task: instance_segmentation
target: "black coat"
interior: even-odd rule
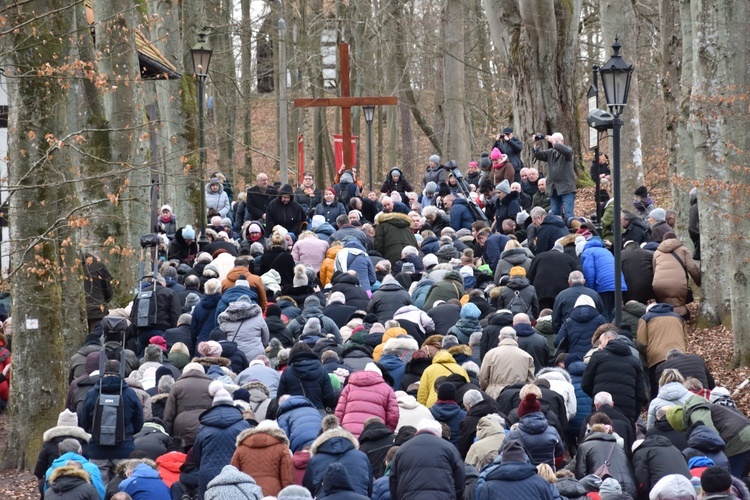
[[[401,446],[391,462],[389,482],[392,499],[430,500],[461,500],[463,496],[465,474],[463,461],[452,444],[428,432],[418,432],[414,437]]]
[[[194,241],[188,245],[188,244],[182,235],[183,227],[177,230],[174,238],[171,242],[168,248],[168,259],[177,259],[181,262],[187,263],[188,265],[192,265],[194,259],[198,252],[198,244]]]
[[[629,460],[624,450],[617,445],[616,439],[613,435],[600,432],[593,432],[588,435],[584,442],[580,444],[576,457],[576,463],[575,470],[576,478],[580,479],[587,475],[592,474],[609,459],[609,469],[612,477],[619,482],[623,490],[632,496],[636,495],[637,483]]]
[[[715,386],[715,381],[704,360],[700,356],[693,354],[681,354],[672,357],[657,366],[656,377],[659,378],[665,369],[676,369],[686,378],[693,377],[701,381],[704,388],[713,389]]]
[[[503,221],[507,219],[515,220],[517,215],[521,210],[521,206],[518,192],[512,191],[496,203],[495,218],[496,229],[500,228]]]
[[[447,333],[449,329],[457,323],[460,318],[461,306],[446,303],[432,308],[426,313],[433,319],[435,326],[435,331],[443,334]]]
[[[633,454],[633,465],[640,495],[648,495],[651,489],[659,480],[668,475],[678,474],[690,479],[691,475],[686,462],[680,450],[674,447],[668,438],[657,435],[648,435]]]
[[[610,393],[616,406],[631,422],[635,422],[641,410],[648,400],[644,375],[642,365],[639,359],[633,355],[629,345],[621,340],[610,340],[605,348],[596,352],[592,355],[582,378],[582,390],[593,398],[597,393],[605,391]]]
[[[156,309],[155,314],[149,314],[151,323],[146,327],[142,329],[138,328],[138,333],[142,330],[150,330],[154,329],[164,331],[175,327],[178,319],[181,314],[181,307],[176,293],[164,286],[157,285],[155,293],[156,299]],[[137,296],[133,302],[130,319],[131,323],[135,326],[137,323],[140,300]],[[153,285],[148,286],[143,289],[145,291],[153,289]]]
[[[279,396],[286,394],[304,396],[319,409],[334,408],[336,404],[336,398],[329,378],[317,356],[313,353],[300,352],[292,356],[287,367],[282,374],[277,392]]]
[[[550,424],[556,428],[562,436],[568,424],[565,402],[561,395],[543,386],[540,386],[542,397],[539,401],[542,410]],[[507,427],[519,421],[517,410],[520,404],[520,390],[526,384],[521,383],[506,386],[498,396],[497,401],[501,411],[507,416]]]
[[[291,348],[294,343],[294,339],[279,316],[266,316],[265,320],[269,330],[269,339],[275,338],[279,340],[284,348]]]
[[[481,418],[487,415],[495,413],[501,414],[504,419],[506,414],[498,411],[498,405],[492,398],[485,396],[484,400],[470,408],[459,426],[459,434],[458,439],[455,445],[460,455],[464,460],[475,439],[477,426]]]
[[[300,225],[305,219],[305,213],[301,205],[292,199],[287,204],[283,204],[280,197],[270,201],[267,206],[266,219],[266,225],[269,230],[273,230],[276,225],[281,225],[290,232],[298,235],[300,232]]]
[[[276,197],[278,191],[274,188],[269,186],[265,192],[261,192],[259,186],[252,186],[247,191],[247,196],[245,220],[262,220],[263,216],[267,211],[267,207],[270,201]]]
[[[134,436],[135,440],[135,449],[146,453],[146,457],[153,460],[166,453],[170,440],[169,435],[162,431],[154,427],[146,425],[142,430]]]
[[[527,278],[523,276],[512,276],[504,288],[503,286],[498,304],[498,309],[508,309],[515,313],[522,312],[528,314],[529,318],[533,321],[538,317],[540,310],[536,289],[531,284]],[[513,311],[511,307],[521,301],[523,306],[525,306],[526,310],[517,310]],[[514,302],[516,290],[519,293],[520,301]]]
[[[584,285],[574,285],[560,292],[555,299],[552,317],[552,324],[554,332],[558,332],[563,323],[574,309],[577,299],[582,295],[586,295],[592,298],[596,308],[601,314],[604,310],[604,306],[598,293],[592,289]]]
[[[181,342],[187,346],[191,357],[194,355],[194,347],[191,334],[191,325],[188,323],[169,329],[164,332],[164,337],[167,343],[167,349],[169,352],[176,343]]]
[[[86,303],[87,318],[90,320],[102,319],[109,313],[106,304],[113,298],[113,289],[111,283],[112,277],[105,265],[94,256],[88,253],[84,255],[84,288]]]
[[[411,305],[411,298],[408,292],[397,282],[393,281],[382,285],[373,295],[368,308],[368,312],[376,314],[379,322],[383,324],[388,320],[392,319],[397,310],[406,305]]]
[[[649,228],[646,222],[638,218],[634,218],[630,223],[623,233],[622,238],[622,242],[630,241],[634,241],[638,243],[638,245],[649,241]]]
[[[535,367],[535,373],[548,365],[550,360],[550,350],[546,338],[540,334],[529,324],[521,324],[514,325],[517,335],[517,340],[519,348],[531,355],[534,361]]]
[[[641,248],[636,245],[628,245],[622,252],[622,270],[627,286],[627,291],[625,295],[626,300],[635,300],[644,304],[655,297],[652,285],[653,277],[653,252]]]
[[[383,476],[385,469],[385,460],[388,449],[392,446],[396,435],[383,423],[375,423],[364,428],[358,439],[360,444],[359,450],[365,453],[370,461],[375,479]]]
[[[557,240],[569,234],[568,228],[565,222],[560,216],[552,215],[547,215],[542,222],[536,231],[536,236],[535,255],[545,251],[551,250]]]
[[[613,431],[623,438],[626,453],[629,454],[635,439],[635,426],[621,411],[614,407],[608,406],[602,406],[594,412],[603,413],[609,417],[612,422]],[[579,443],[585,439],[587,431],[587,427],[591,417],[590,413],[585,419],[585,424],[581,426],[579,438]]]
[[[501,329],[506,326],[512,326],[513,316],[509,311],[499,311],[498,312],[490,316],[488,320],[488,324],[483,330],[480,345],[480,356],[482,360],[488,351],[498,346],[499,340],[499,334]]]
[[[471,382],[467,382],[463,376],[459,374],[453,374],[448,376],[446,381],[452,383],[456,389],[456,401],[458,405],[464,408],[463,398],[469,390],[476,390],[481,393],[485,401],[489,402],[499,412],[500,408],[496,400],[480,389],[478,385]]]
[[[335,303],[329,303],[323,310],[323,314],[333,320],[339,328],[340,328],[346,325],[351,314],[358,310],[357,308],[351,305],[337,302]]]
[[[341,273],[334,276],[331,282],[333,285],[329,293],[339,292],[343,293],[346,301],[346,305],[355,307],[356,309],[366,311],[369,305],[369,297],[365,289],[361,286],[358,278],[347,273]]]
[[[684,432],[674,430],[666,419],[665,417],[661,420],[656,420],[653,427],[647,431],[647,435],[655,435],[667,438],[678,450],[685,450],[688,446],[688,441]]]
[[[559,293],[568,287],[568,277],[571,272],[580,268],[579,262],[569,255],[563,252],[553,251],[540,253],[534,257],[526,276],[536,289],[537,297],[541,302],[543,299],[554,300]]]

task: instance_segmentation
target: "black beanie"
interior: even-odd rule
[[[227,337],[225,332],[218,327],[216,327],[210,332],[209,336],[209,340],[210,340],[218,342],[227,340]]]
[[[456,401],[456,388],[451,382],[445,382],[439,386],[438,391],[438,400],[443,401]]]
[[[268,304],[266,308],[266,317],[271,316],[275,316],[280,317],[282,313],[281,309],[278,305],[274,304]]]

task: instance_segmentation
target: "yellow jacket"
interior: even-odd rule
[[[434,383],[439,377],[444,376],[446,377],[452,374],[459,374],[469,383],[469,378],[467,372],[459,365],[456,362],[452,355],[447,350],[440,350],[433,358],[431,366],[425,369],[422,375],[417,396],[417,401],[429,408],[437,401],[437,393],[434,387]]]

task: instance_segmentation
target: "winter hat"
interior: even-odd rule
[[[340,182],[342,183],[346,183],[350,184],[353,183],[353,178],[351,174],[348,171],[341,175]]]
[[[468,161],[468,166],[471,167],[478,167],[478,163],[475,161],[470,161],[469,163]]]
[[[481,312],[477,306],[473,303],[470,302],[462,306],[460,316],[462,318],[479,319]]]
[[[218,342],[225,341],[227,340],[227,336],[225,332],[218,327],[215,327],[209,334],[209,340]]]
[[[495,186],[495,190],[498,191],[508,194],[511,192],[510,185],[507,179],[504,179],[503,181]]]
[[[486,171],[490,169],[491,167],[491,161],[489,157],[483,156],[480,160],[480,167],[481,169]]]
[[[503,155],[502,154],[498,148],[493,148],[490,155],[490,159],[493,160],[497,159],[501,159]]]
[[[164,338],[164,337],[157,335],[153,336],[149,339],[149,344],[159,346],[163,351],[167,352],[167,342]]]
[[[323,225],[326,221],[324,216],[322,215],[314,215],[312,219],[311,226],[313,230],[318,228]]]
[[[720,398],[725,397],[729,397],[730,395],[729,391],[727,388],[720,386],[716,386],[711,392],[709,399],[710,403],[716,403]]]
[[[569,354],[566,358],[565,357],[564,366],[567,371],[569,367],[572,363],[577,362],[581,362],[584,360],[577,354]]]
[[[532,413],[541,411],[541,406],[535,394],[529,393],[524,398],[519,405],[517,412],[519,419],[526,415]]]
[[[513,266],[510,271],[509,275],[511,276],[509,277],[520,276],[526,276],[526,269],[521,266]]]
[[[516,218],[516,224],[520,226],[524,224],[527,219],[529,218],[529,214],[526,210],[522,210],[522,211],[517,213]]]
[[[166,366],[163,365],[156,369],[154,377],[154,387],[158,387],[159,382],[163,376],[172,376],[172,371]]]
[[[191,292],[187,296],[185,300],[185,310],[190,311],[200,302],[201,298],[197,293]]]
[[[215,392],[212,405],[214,406],[222,404],[227,404],[232,405],[234,400],[227,390],[222,388]],[[220,383],[222,382],[214,381],[216,382]]]
[[[607,477],[607,478],[603,480],[599,490],[599,495],[602,500],[606,500],[608,498],[618,498],[622,494],[622,490],[621,486],[617,480],[611,477]]]
[[[292,195],[293,193],[293,188],[288,184],[284,184],[279,190],[279,195]]]
[[[459,341],[455,335],[445,335],[441,341],[441,348],[446,350],[454,346],[459,345]]]
[[[463,278],[471,277],[474,275],[474,271],[472,267],[467,265],[466,266],[462,266],[459,271],[459,275]]]
[[[694,187],[690,190],[689,195],[691,203],[697,199],[698,192],[698,188]]]
[[[72,412],[66,408],[64,411],[59,414],[57,422],[57,427],[78,427],[78,418],[76,413]]]
[[[438,259],[436,255],[432,254],[428,254],[424,256],[423,260],[423,264],[426,270],[438,264]]]
[[[196,362],[191,362],[186,365],[183,369],[183,373],[182,374],[184,375],[189,372],[193,371],[198,372],[202,374],[205,374],[205,370],[201,364]]]
[[[221,226],[225,227],[228,226],[232,226],[232,221],[227,217],[221,219]]]
[[[194,240],[195,238],[195,231],[191,225],[187,225],[183,228],[182,233],[182,237],[185,239]]]
[[[294,268],[293,287],[300,287],[308,285],[308,280],[305,265],[301,264],[297,264]]]
[[[652,218],[658,222],[659,221],[664,221],[666,218],[666,213],[664,209],[660,208],[655,208],[657,209],[654,209],[649,213],[649,217]]]
[[[219,274],[219,271],[217,267],[211,263],[208,263],[204,268],[203,273],[202,273],[204,277],[211,278],[218,278]]]
[[[281,309],[278,305],[274,303],[271,303],[267,305],[266,310],[266,317],[270,316],[274,316],[281,317],[282,313]]]
[[[369,332],[371,334],[377,334],[375,333],[383,334],[386,332],[385,328],[381,323],[377,322],[371,325]]]
[[[681,432],[684,430],[684,425],[683,421],[684,411],[683,407],[678,405],[668,408],[666,417],[667,421],[674,430]]]
[[[257,223],[251,223],[248,228],[247,231],[248,235],[250,233],[261,233],[263,232],[261,226]]]
[[[321,305],[320,301],[318,297],[314,295],[311,295],[306,298],[304,302],[304,309],[306,309],[309,307],[320,307]]]
[[[320,336],[321,334],[321,324],[319,319],[315,317],[312,317],[307,320],[303,329],[303,335]]]
[[[510,127],[505,127],[503,130],[503,134],[509,134],[513,133],[513,129]]]
[[[281,289],[280,282],[281,278],[279,273],[274,269],[272,269],[262,275],[261,278],[264,287],[274,292],[279,292]]]
[[[369,372],[374,372],[382,376],[382,372],[380,368],[374,363],[372,362],[368,362],[363,370]]]
[[[248,390],[244,388],[240,388],[236,389],[232,395],[235,401],[236,400],[244,401],[248,403],[250,402],[250,394]],[[275,421],[271,421],[269,422],[273,422]]]
[[[501,452],[501,463],[507,463],[511,462],[520,463],[525,463],[527,460],[525,450],[518,440],[512,439],[508,439],[503,442],[503,446]]]
[[[439,386],[437,394],[438,400],[443,401],[456,401],[456,388],[452,383],[448,382],[444,382]]]
[[[574,307],[585,306],[587,306],[596,307],[594,302],[592,298],[589,296],[585,294],[581,294],[577,299],[575,303]]]
[[[250,284],[249,283],[246,279],[244,275],[241,275],[235,282],[234,286],[237,287],[241,287],[250,288]]]
[[[222,347],[218,342],[214,341],[207,341],[205,342],[201,342],[198,346],[198,352],[201,356],[206,357],[220,357],[222,352]]]
[[[640,186],[635,190],[634,195],[643,197],[648,196],[648,192],[646,187],[644,186]]]
[[[698,467],[707,467],[714,466],[715,462],[711,459],[705,456],[695,456],[690,458],[688,462],[688,468],[691,469]]]
[[[433,181],[429,181],[425,186],[425,192],[428,193],[435,193],[437,190],[437,184]]]
[[[289,485],[280,491],[276,498],[279,500],[307,500],[313,498],[310,493],[307,489],[301,486],[295,485]]]
[[[434,162],[434,163],[439,165],[440,163],[440,156],[434,154],[429,157],[429,161]]]
[[[161,207],[160,212],[167,210],[171,213],[173,212],[171,206],[167,204],[166,204]]]
[[[649,498],[651,500],[696,500],[697,497],[695,489],[691,481],[681,474],[671,474],[661,478],[652,488]]]

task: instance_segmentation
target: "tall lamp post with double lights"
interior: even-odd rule
[[[207,219],[205,195],[204,189],[206,162],[205,136],[204,133],[204,85],[207,77],[212,51],[207,41],[207,34],[203,32],[198,35],[199,41],[191,50],[191,54],[198,86],[198,112],[199,146],[200,163],[199,172],[200,214],[200,234],[197,242],[200,249],[203,249],[207,243],[206,232]]]
[[[615,302],[615,324],[620,327],[622,316],[622,262],[621,253],[622,249],[621,218],[621,194],[620,135],[623,123],[620,117],[626,106],[634,66],[627,63],[620,54],[622,46],[616,37],[612,47],[613,53],[609,60],[599,69],[608,107],[612,115],[613,143],[612,147],[613,161],[612,175],[614,212]]]
[[[375,105],[367,105],[362,107],[368,130],[368,161],[369,183],[369,187],[372,192],[373,189],[373,159],[372,136],[372,125],[374,118]]]

